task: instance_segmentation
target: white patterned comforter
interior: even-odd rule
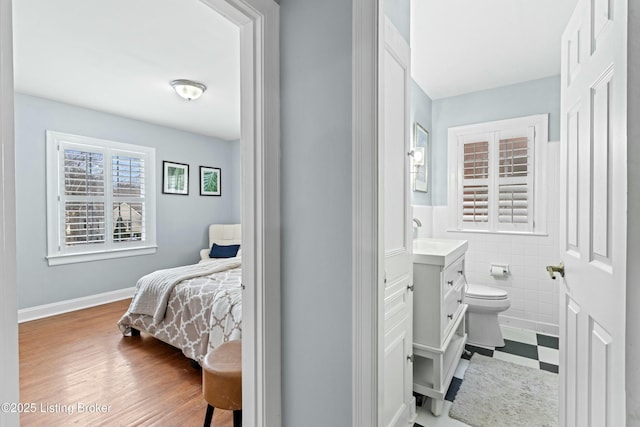
[[[200,363],[208,352],[224,342],[241,338],[242,330],[241,267],[234,267],[235,263],[228,263],[228,269],[180,281],[175,285],[168,298],[164,319],[156,322],[151,315],[135,314],[129,309],[118,322],[119,329],[126,335],[131,334],[131,328],[146,332],[167,343],[181,349],[186,356]],[[218,261],[212,260],[205,263]]]

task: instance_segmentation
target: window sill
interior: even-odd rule
[[[471,229],[448,229],[445,231],[452,233],[461,233],[480,234],[503,235],[531,236],[536,237],[547,237],[550,235],[546,232],[539,232],[517,231],[494,231]]]
[[[47,256],[48,265],[52,266],[76,263],[88,262],[101,260],[112,259],[135,256],[152,254],[157,252],[157,246],[153,245],[154,246],[148,246],[132,248],[118,249],[106,251],[80,253],[57,255],[51,255]]]

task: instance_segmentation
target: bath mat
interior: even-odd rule
[[[558,427],[558,376],[552,373],[491,358],[478,354],[474,354],[466,371],[460,388],[449,412],[450,417],[475,427]]]

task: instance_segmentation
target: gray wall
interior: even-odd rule
[[[223,183],[223,195],[229,195],[231,198],[231,218],[234,218],[234,221],[240,222],[241,220],[242,189],[241,172],[241,146],[240,141],[235,141],[231,146],[231,170],[226,172],[222,170],[225,180]]]
[[[198,262],[200,249],[208,246],[207,227],[212,222],[239,222],[239,200],[232,195],[238,191],[231,177],[237,177],[234,148],[239,142],[228,142],[117,116],[22,94],[16,94],[15,107],[17,214],[18,308],[26,308],[135,286],[136,280],[142,275],[157,269]],[[134,144],[156,147],[157,181],[157,239],[158,249],[157,254],[49,267],[46,260],[46,235],[45,133],[46,129]],[[173,161],[190,164],[190,183],[188,196],[162,194],[162,160]],[[221,197],[204,197],[199,195],[199,165],[222,167],[223,185]]]
[[[352,267],[351,263],[352,111],[352,2],[343,0],[281,0],[281,100],[282,164],[281,168],[282,250],[282,346],[283,427],[351,427],[351,382]]]
[[[522,83],[433,101],[433,113],[432,118],[433,130],[431,134],[432,146],[431,152],[432,188],[432,205],[447,205],[447,160],[448,128],[450,127],[536,114],[549,113],[549,141],[557,141],[560,137],[560,76],[555,76]]]
[[[409,45],[410,43],[410,0],[384,0],[384,13],[399,31]]]

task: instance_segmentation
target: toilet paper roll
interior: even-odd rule
[[[493,276],[499,277],[503,277],[507,275],[507,269],[505,266],[497,265],[492,265],[490,271],[490,275]]]

